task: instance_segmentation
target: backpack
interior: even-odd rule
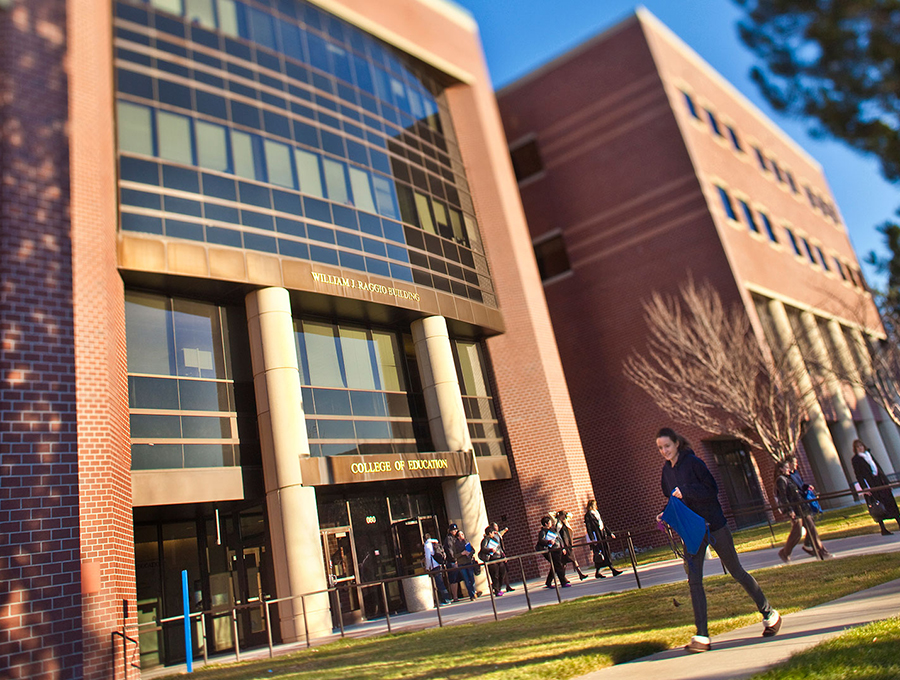
[[[435,563],[442,566],[446,563],[446,555],[443,547],[440,542],[434,540],[433,545],[433,553],[432,558]]]

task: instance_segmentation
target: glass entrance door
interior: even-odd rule
[[[333,623],[338,628],[338,611],[342,616],[344,625],[360,622],[363,618],[360,603],[360,596],[356,574],[356,560],[351,527],[340,527],[321,531],[321,538],[329,587],[339,587],[338,592],[330,594]]]
[[[742,442],[735,440],[708,442],[714,454],[721,475],[734,517],[735,524],[739,527],[755,525],[766,522],[766,515],[763,509],[764,501],[757,473],[747,446]]]
[[[418,517],[397,521],[392,524],[392,532],[395,544],[395,553],[398,565],[398,574],[404,576],[424,573],[424,536],[428,533],[431,537],[441,540],[438,531],[438,524],[436,515]]]

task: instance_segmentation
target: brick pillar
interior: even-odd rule
[[[78,464],[76,434],[76,370],[74,349],[67,114],[65,3],[48,0],[18,0],[0,12],[0,280],[0,505],[0,675],[11,678],[82,678],[82,628],[79,558]]]
[[[119,638],[114,657],[111,652],[111,632],[122,628],[122,600],[130,601],[129,635],[136,637],[136,606],[124,309],[124,286],[117,270],[116,235],[117,220],[112,67],[112,0],[68,0],[67,24],[69,88],[72,246],[75,323],[76,395],[77,399],[81,534],[81,559],[86,573],[95,572],[100,579],[83,594],[84,679],[108,679],[122,676],[123,655]],[[134,644],[128,643],[129,659],[138,660]]]

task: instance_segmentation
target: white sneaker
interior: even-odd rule
[[[773,609],[768,616],[763,619],[764,628],[763,637],[771,637],[776,635],[780,629],[782,622],[782,618],[778,612]]]
[[[695,635],[684,649],[689,653],[701,653],[711,650],[710,637]]]

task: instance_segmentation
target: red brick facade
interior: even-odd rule
[[[79,566],[78,466],[76,432],[76,369],[74,351],[67,102],[65,3],[44,0],[17,3],[0,13],[0,161],[3,173],[0,185],[0,392],[0,503],[2,507],[0,578],[0,673],[7,678],[79,678],[83,645]]]

